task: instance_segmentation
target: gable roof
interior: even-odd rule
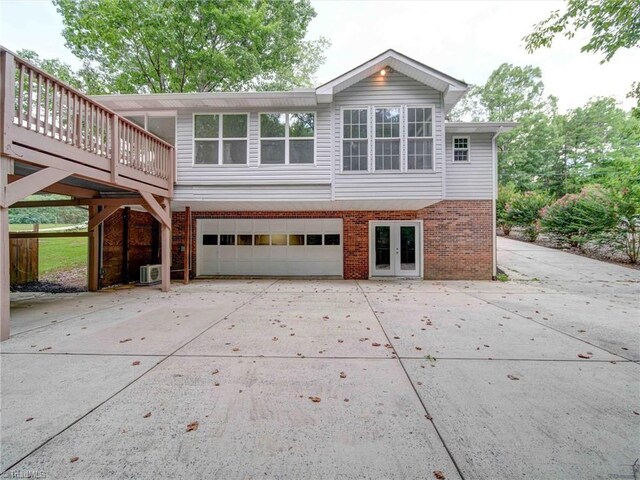
[[[469,87],[467,83],[457,79],[402,54],[392,49],[390,49],[320,86],[316,90],[316,94],[320,103],[332,101],[334,95],[358,82],[367,78],[385,67],[389,67],[404,75],[443,93],[445,106],[445,111],[449,111],[465,93]]]

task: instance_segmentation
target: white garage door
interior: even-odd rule
[[[342,219],[197,219],[197,275],[331,276],[343,276],[343,250]]]

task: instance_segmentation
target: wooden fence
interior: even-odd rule
[[[10,283],[12,286],[31,282],[38,281],[39,249],[39,238],[10,238]]]

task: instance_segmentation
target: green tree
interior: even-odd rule
[[[305,40],[307,28],[315,13],[308,0],[216,0],[54,0],[64,24],[63,35],[72,53],[87,62],[87,66],[100,80],[107,79],[109,92],[132,93],[197,92],[257,89],[279,89],[311,85],[313,75],[324,59],[324,51],[328,44],[325,38],[314,41]]]
[[[530,52],[543,47],[547,48],[551,46],[554,38],[559,34],[563,34],[566,38],[573,38],[578,30],[586,30],[591,32],[591,39],[581,48],[582,52],[600,53],[604,55],[601,63],[608,62],[619,49],[637,47],[640,43],[640,1],[636,0],[568,0],[566,10],[562,13],[558,10],[553,11],[546,19],[534,26],[534,31],[524,38],[526,50]]]

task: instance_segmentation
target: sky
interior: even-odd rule
[[[318,16],[311,22],[307,37],[312,40],[324,35],[331,43],[326,61],[317,74],[316,82],[320,85],[390,48],[471,84],[482,84],[499,65],[506,62],[521,66],[534,65],[541,68],[547,93],[558,97],[560,111],[584,105],[591,96],[613,96],[628,110],[635,102],[625,98],[634,80],[640,80],[640,49],[620,50],[610,62],[600,65],[601,55],[579,52],[589,38],[588,33],[580,33],[573,39],[557,38],[551,49],[539,50],[532,54],[526,53],[522,38],[530,32],[534,24],[546,18],[551,11],[563,8],[563,2],[538,0],[485,1],[481,0],[415,1],[369,0],[311,0]],[[61,33],[63,26],[60,16],[48,0],[0,0],[0,44],[14,51],[24,48],[35,50],[42,58],[57,57],[76,67],[81,63],[66,49]]]

